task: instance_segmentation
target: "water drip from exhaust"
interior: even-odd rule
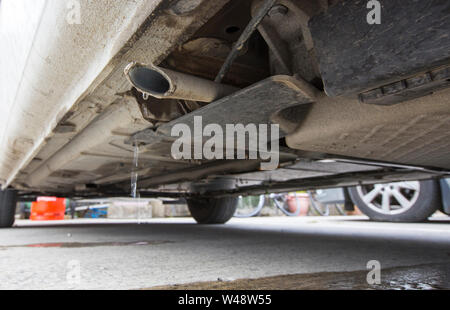
[[[137,198],[137,188],[138,174],[139,148],[138,144],[135,140],[134,147],[134,152],[133,163],[131,171],[131,197],[133,198]]]

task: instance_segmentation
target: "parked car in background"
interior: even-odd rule
[[[438,210],[446,214],[450,214],[450,179],[443,179],[439,181],[432,180],[420,181],[396,182],[391,183],[368,185],[363,185],[347,188],[325,189],[314,195],[314,200],[322,204],[341,204],[345,205],[347,210],[356,205],[360,211],[373,220],[379,221],[400,222],[419,222],[425,220]]]

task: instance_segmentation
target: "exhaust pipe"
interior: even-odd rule
[[[143,93],[144,97],[151,96],[161,99],[180,99],[194,101],[205,102],[209,103],[219,99],[237,91],[239,88],[218,83],[186,74],[155,66],[156,65],[145,66],[132,61],[125,69],[124,72],[129,82],[139,91]]]

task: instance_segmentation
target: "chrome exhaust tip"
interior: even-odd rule
[[[166,98],[171,88],[170,79],[163,72],[158,70],[158,68],[153,66],[147,67],[139,64],[135,62],[131,62],[124,70],[125,75],[132,86],[145,95],[149,95],[161,99]]]
[[[218,83],[186,74],[173,71],[153,65],[146,66],[133,61],[124,70],[125,75],[130,84],[143,94],[144,98],[151,96],[160,99],[179,99],[203,102],[211,102],[226,96],[240,89],[239,88]]]

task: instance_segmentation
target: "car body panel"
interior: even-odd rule
[[[159,1],[140,1],[132,2],[124,0],[110,1],[81,2],[81,24],[68,24],[67,17],[71,9],[67,7],[67,2],[58,0],[34,1],[19,0],[17,1],[2,1],[1,8],[0,28],[2,45],[10,47],[1,51],[2,66],[10,74],[2,74],[1,89],[2,97],[2,136],[0,142],[0,176],[3,186],[9,185],[20,170],[26,167],[51,136],[57,125],[86,92],[114,69],[110,62],[155,8]],[[22,18],[15,19],[3,17],[18,15]],[[30,24],[24,23],[24,19],[31,20]],[[87,113],[86,117],[92,119],[93,115]]]
[[[123,68],[132,60],[138,60],[144,63],[159,61],[182,40],[188,36],[224,5],[225,1],[196,1],[194,5],[176,5],[169,7],[170,1],[80,1],[81,13],[81,24],[68,24],[66,18],[70,11],[65,2],[54,0],[42,1],[40,7],[31,6],[26,12],[40,14],[40,19],[34,23],[34,37],[31,45],[25,48],[23,70],[27,74],[14,80],[8,80],[8,76],[2,76],[6,81],[2,85],[2,93],[8,98],[2,104],[2,108],[10,110],[3,134],[0,158],[0,178],[3,188],[12,185],[17,188],[28,189],[29,175],[39,168],[56,172],[45,163],[59,151],[65,148],[71,140],[101,118],[109,115],[107,107],[116,102],[127,104],[127,98],[120,94],[130,89],[123,75]],[[128,164],[132,160],[123,141],[133,133],[151,125],[139,115],[126,109],[119,117],[128,121],[118,122],[103,141],[92,136],[87,140],[95,140],[98,152],[93,152],[96,158],[101,160],[94,161],[83,153],[92,150],[90,142],[78,149],[72,163],[82,167],[80,180],[82,184],[108,175],[99,176],[91,172],[100,168],[115,158]],[[45,180],[34,189],[49,189],[74,190],[75,182],[67,187],[67,177],[74,167],[60,167],[55,178]],[[7,27],[9,32],[2,31],[2,39],[13,47],[15,41],[29,41],[33,33],[21,34],[19,20],[4,19],[5,23],[13,23]],[[184,11],[198,8],[196,14],[183,17],[176,23],[171,22],[174,18],[173,9],[183,15]],[[2,15],[15,14],[16,7],[2,3]],[[10,61],[17,50],[4,50],[1,58]],[[113,139],[120,140],[120,145],[115,147],[110,144]],[[18,70],[12,64],[10,72]],[[25,0],[21,0],[22,5],[26,7]]]

